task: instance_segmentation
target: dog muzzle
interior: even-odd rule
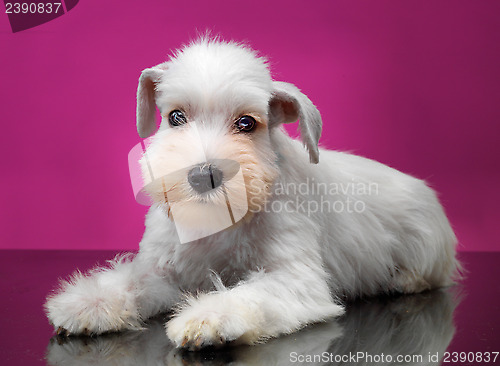
[[[249,212],[244,179],[239,162],[229,159],[209,159],[208,161],[188,166],[183,169],[158,175],[148,158],[148,148],[153,138],[146,138],[131,149],[128,156],[129,170],[133,193],[138,204],[150,206],[155,204],[148,188],[155,186],[163,187],[165,202],[176,226],[181,243],[190,242],[226,229],[241,220]],[[186,186],[189,187],[189,195],[181,198],[169,191],[165,182],[187,182]],[[188,206],[196,220],[191,226],[191,220],[185,218]],[[141,169],[140,159],[145,161],[146,169]],[[213,197],[217,197],[216,201]]]

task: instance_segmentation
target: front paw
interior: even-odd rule
[[[259,339],[258,325],[260,322],[257,318],[258,314],[235,307],[232,308],[223,302],[213,301],[208,294],[204,298],[196,300],[192,299],[189,306],[185,308],[166,324],[167,335],[176,347],[180,347],[195,350],[208,346],[220,346],[232,341],[237,341],[237,343],[250,344],[256,343]]]
[[[48,297],[45,307],[48,318],[59,334],[63,335],[78,334],[99,334],[127,329],[139,329],[140,325],[134,298],[132,294],[117,287],[102,286],[96,278],[79,275],[70,282],[63,283],[60,291],[54,295]]]

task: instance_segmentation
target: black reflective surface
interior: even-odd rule
[[[115,253],[102,251],[0,251],[0,282],[2,298],[0,309],[0,365],[7,365],[212,365],[431,365],[444,364],[457,365],[500,364],[500,355],[494,360],[500,349],[500,271],[499,267],[500,253],[461,253],[460,258],[468,273],[460,285],[444,290],[427,292],[419,295],[375,298],[349,304],[347,314],[339,319],[307,328],[294,334],[278,338],[257,346],[227,347],[219,350],[209,349],[202,352],[188,352],[174,349],[166,337],[163,324],[167,317],[159,317],[151,321],[145,331],[114,334],[97,337],[56,338],[43,313],[42,305],[46,294],[57,284],[57,278],[71,274],[75,268],[86,270],[113,257]],[[483,362],[489,356],[489,362]]]

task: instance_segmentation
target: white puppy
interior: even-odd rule
[[[166,325],[168,337],[178,346],[193,349],[233,341],[250,344],[283,334],[343,313],[342,300],[393,292],[412,293],[451,284],[459,266],[455,258],[456,238],[434,193],[424,182],[376,162],[349,154],[318,149],[322,123],[319,112],[307,97],[292,85],[272,80],[265,61],[248,48],[237,44],[203,39],[180,51],[167,62],[143,71],[138,86],[137,126],[141,138],[155,133],[155,103],[162,115],[162,122],[141,162],[147,191],[154,202],[146,218],[146,229],[138,255],[118,258],[107,268],[99,268],[85,275],[77,274],[47,299],[46,310],[50,321],[60,332],[97,334],[126,329],[139,329],[146,318],[173,308],[176,314]],[[290,138],[279,125],[298,120],[303,144]]]

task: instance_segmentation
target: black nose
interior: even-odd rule
[[[212,164],[204,164],[196,166],[189,171],[188,176],[188,181],[194,190],[200,193],[204,193],[210,190],[218,187],[222,184],[223,176],[222,171]]]

